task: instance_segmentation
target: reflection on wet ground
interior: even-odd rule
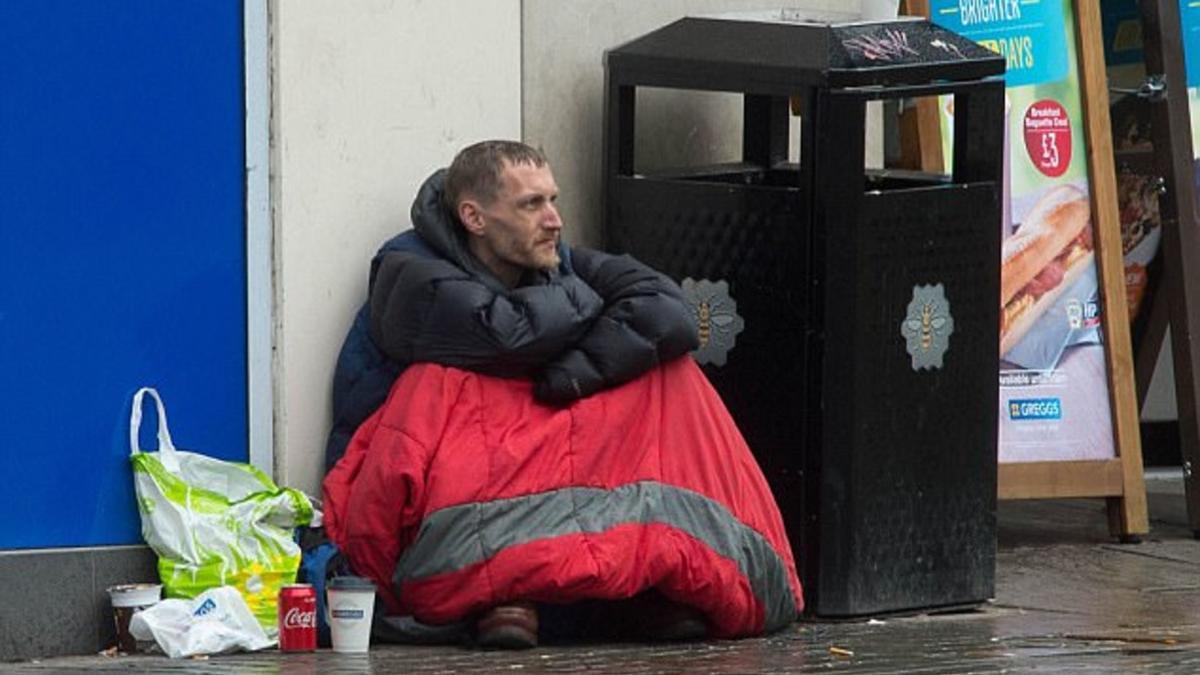
[[[1073,673],[1200,673],[1200,544],[1187,527],[1180,481],[1173,475],[1152,474],[1147,481],[1152,522],[1150,535],[1140,544],[1118,545],[1108,534],[1103,500],[1001,503],[996,600],[974,611],[837,623],[804,622],[765,639],[658,646],[616,644],[546,647],[519,653],[482,652],[452,647],[376,647],[368,657],[344,657],[325,651],[312,654],[265,653],[173,662],[161,657],[80,657],[1,665],[0,672],[187,672],[264,674],[477,672],[758,673],[832,672],[853,674],[1050,672]]]

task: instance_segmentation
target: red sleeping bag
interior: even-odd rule
[[[720,399],[692,359],[685,356],[628,383],[556,409],[534,401],[529,381],[500,379],[431,364],[413,365],[396,381],[385,404],[357,430],[344,456],[324,481],[326,531],[358,572],[375,579],[390,614],[410,615],[427,624],[451,623],[510,600],[563,603],[584,599],[624,599],[651,588],[705,613],[714,637],[744,636],[775,630],[795,620],[804,602],[781,518],[761,471]]]

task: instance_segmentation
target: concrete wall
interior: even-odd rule
[[[523,4],[523,133],[526,141],[544,148],[555,170],[566,228],[564,237],[575,244],[598,245],[600,241],[601,138],[603,114],[603,52],[686,15],[785,7],[844,12],[859,12],[860,0],[794,0],[770,3],[747,0],[594,0],[567,2],[560,0],[524,0]],[[638,94],[638,138],[647,139],[646,153],[635,158],[640,163],[666,165],[721,160],[740,155],[741,99],[725,95],[653,91]]]
[[[417,186],[433,169],[448,164],[457,148],[481,138],[520,136],[520,0],[455,0],[437,3],[414,0],[357,0],[353,3],[274,1],[271,6],[273,35],[272,178],[276,336],[275,473],[279,482],[318,494],[325,438],[330,424],[330,386],[336,354],[354,312],[365,297],[368,263],[377,245],[408,226],[408,210]]]
[[[1170,331],[1164,337],[1164,341],[1144,404],[1140,412],[1142,421],[1165,421],[1178,419],[1178,409],[1175,394],[1175,386],[1173,362]]]

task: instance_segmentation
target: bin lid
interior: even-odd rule
[[[921,18],[907,17],[884,21],[863,21],[850,14],[829,12],[817,13],[786,9],[751,12],[739,12],[683,18],[609,51],[605,57],[608,69],[621,83],[727,91],[790,93],[798,87],[831,87],[917,85],[935,82],[977,80],[1004,73],[1004,58],[971,40]]]

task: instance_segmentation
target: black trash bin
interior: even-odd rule
[[[1003,59],[972,42],[920,19],[880,23],[842,23],[773,13],[682,19],[608,52],[607,61],[604,199],[606,243],[611,250],[631,253],[681,282],[693,303],[705,345],[696,354],[754,450],[784,513],[812,614],[834,617],[977,605],[994,591],[1001,166],[1003,134]],[[639,87],[730,92],[743,94],[742,162],[650,172],[635,166],[635,101]],[[955,124],[952,175],[863,170],[867,101],[952,94]],[[788,162],[790,116],[799,113],[798,162]]]

